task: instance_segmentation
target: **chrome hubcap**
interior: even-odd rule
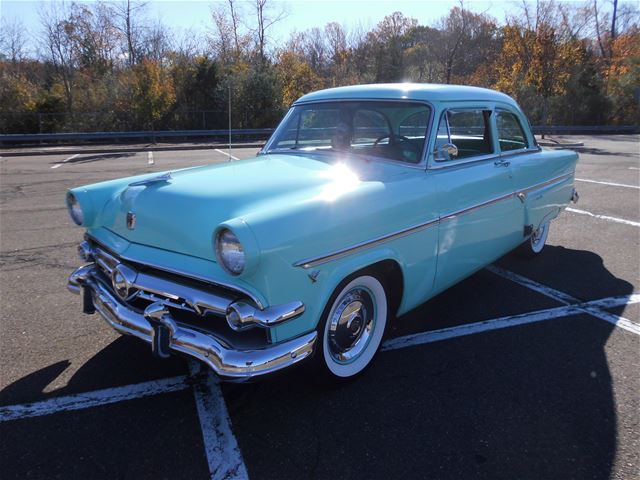
[[[375,326],[375,305],[372,294],[368,289],[361,287],[356,287],[342,296],[330,319],[328,338],[329,351],[334,360],[341,363],[348,363],[356,359],[367,347]]]

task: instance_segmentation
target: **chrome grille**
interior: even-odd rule
[[[113,271],[121,264],[137,272],[135,280],[131,285],[130,294],[125,298],[120,297],[124,303],[137,310],[143,310],[148,305],[155,302],[161,301],[169,308],[193,314],[198,317],[203,317],[208,314],[225,317],[228,305],[242,297],[227,290],[212,289],[193,280],[157,271],[151,271],[143,265],[137,265],[121,259],[116,255],[106,250],[99,244],[92,242],[92,249],[93,257],[101,278],[102,283],[117,295],[112,284]]]
[[[96,263],[107,277],[111,278],[112,271],[120,262],[117,258],[109,253],[103,249],[99,247],[95,246],[93,249],[93,253],[94,257]]]

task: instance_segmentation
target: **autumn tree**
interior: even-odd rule
[[[613,123],[624,124],[640,124],[640,28],[635,28],[631,31],[618,35],[611,43],[612,52],[611,61],[608,67],[607,76],[609,80],[608,97],[613,106],[610,118]]]
[[[279,55],[277,67],[278,77],[282,87],[282,103],[287,106],[290,105],[301,96],[306,93],[322,88],[322,80],[312,67],[304,59],[292,52],[284,52]]]
[[[77,68],[76,44],[73,39],[74,29],[72,24],[58,5],[52,4],[48,10],[41,11],[41,19],[42,33],[41,42],[45,60],[51,63],[54,67],[57,74],[60,78],[64,88],[67,111],[72,111],[73,106],[74,84],[74,79]]]
[[[539,2],[535,14],[531,13],[527,4],[523,4],[522,15],[511,18],[502,30],[502,48],[496,61],[496,69],[498,76],[496,87],[500,90],[527,101],[523,102],[530,113],[535,113],[541,123],[548,124],[551,97],[564,95],[571,73],[581,58],[581,43],[566,36],[566,31],[558,21],[554,4]],[[541,108],[535,108],[538,103]]]
[[[324,29],[328,60],[330,71],[329,78],[331,87],[350,83],[349,75],[350,71],[349,66],[351,54],[347,44],[347,35],[345,30],[341,25],[336,22],[331,22],[326,25]]]
[[[139,119],[153,131],[157,122],[167,114],[174,104],[175,100],[175,93],[172,78],[163,70],[158,62],[144,58],[141,63],[134,68],[132,106]]]
[[[276,25],[285,15],[276,0],[220,0],[214,4],[208,33],[171,29],[160,20],[149,22],[144,0],[97,0],[90,2],[50,2],[42,10],[38,49],[28,43],[31,33],[24,30],[19,21],[3,18],[0,30],[0,127],[5,131],[55,131],[166,128],[217,128],[226,127],[230,112],[233,127],[274,127],[284,108],[303,93],[323,87],[379,82],[404,81],[469,84],[494,88],[513,95],[535,123],[596,124],[608,123],[629,124],[638,123],[639,85],[640,6],[630,1],[588,0],[581,4],[544,0],[523,0],[502,24],[486,14],[474,12],[461,3],[435,23],[426,25],[395,11],[370,29],[358,23],[347,28],[335,22],[290,34],[288,41],[275,45],[270,37]]]

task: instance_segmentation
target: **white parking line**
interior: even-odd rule
[[[234,156],[229,153],[219,149],[213,149],[217,152],[223,154],[227,156],[231,159],[235,160],[239,160],[240,159]]]
[[[575,178],[576,181],[591,183],[604,185],[620,187],[636,189],[640,189],[640,186],[629,185],[627,184],[621,184],[612,182],[594,181],[596,180],[583,179]]]
[[[566,305],[570,304],[579,303],[581,301],[570,295],[547,286],[538,283],[532,280],[520,275],[502,268],[495,265],[490,265],[484,268],[489,271],[497,275],[526,287],[530,289],[538,292],[557,301]]]
[[[566,305],[580,303],[580,301],[574,297],[532,280],[494,265],[491,265],[485,268],[493,273],[544,295]],[[582,308],[584,312],[615,325],[633,333],[640,334],[640,326],[624,317],[608,312],[592,306]]]
[[[52,166],[51,165],[51,169],[56,169],[60,167],[65,163],[74,159],[80,155],[81,154],[74,154],[66,159],[62,162],[56,164]]]
[[[583,313],[585,308],[614,308],[618,306],[636,303],[640,303],[640,294],[633,294],[627,296],[611,297],[594,301],[586,302],[575,305],[567,305],[534,312],[515,315],[431,331],[396,338],[386,341],[382,346],[381,351],[393,350],[465,336],[483,332],[496,330],[574,315]],[[636,333],[640,333],[640,329]]]
[[[150,151],[148,153],[148,165],[154,165],[155,162],[154,161],[153,153],[154,152]]]
[[[640,168],[636,167],[627,167],[631,170],[640,170]]]
[[[566,211],[578,214],[586,215],[591,217],[623,224],[629,225],[631,226],[640,227],[640,222],[636,222],[629,220],[603,215],[596,214],[586,211],[567,207]]]
[[[219,384],[219,380],[206,368],[194,361],[190,361],[189,366],[192,376],[198,375],[201,368],[205,370],[206,379],[193,385],[194,395],[202,432],[205,451],[211,479],[248,479],[248,474],[241,453],[231,427],[231,423],[226,406]]]
[[[187,380],[187,376],[179,376],[130,385],[65,396],[55,397],[47,400],[25,404],[0,407],[0,422],[48,415],[61,412],[77,410],[106,405],[122,401],[135,399],[165,393],[183,390],[190,386]]]

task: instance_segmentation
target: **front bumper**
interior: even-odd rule
[[[73,272],[69,278],[67,286],[68,290],[81,295],[83,299],[83,312],[88,313],[98,312],[111,327],[122,334],[131,335],[151,344],[153,352],[162,357],[169,351],[181,353],[197,359],[209,366],[217,375],[230,380],[241,381],[280,370],[299,362],[312,354],[317,336],[315,331],[284,342],[258,349],[244,350],[235,349],[214,335],[178,324],[161,300],[151,304],[140,314],[121,301],[100,281],[95,273],[95,266],[91,264],[80,268]]]

